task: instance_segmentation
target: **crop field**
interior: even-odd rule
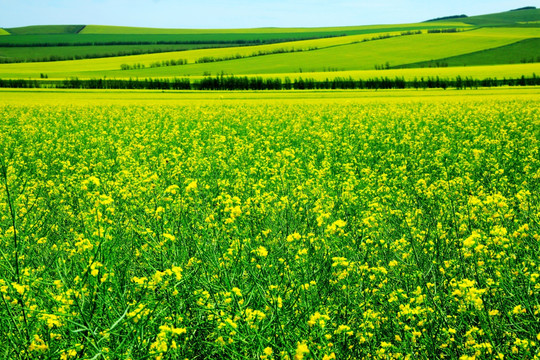
[[[531,38],[508,45],[466,54],[452,57],[406,65],[397,67],[417,68],[419,67],[452,66],[472,66],[492,64],[502,64],[529,63],[540,62],[540,38]]]
[[[0,91],[0,355],[5,358],[170,359],[174,358],[329,359],[358,358],[531,359],[540,356],[540,157],[540,111],[537,88],[515,90],[362,92],[239,92],[209,93]]]
[[[292,28],[220,30],[216,29],[206,30],[173,29],[167,32],[158,29],[88,26],[78,33],[56,31],[48,34],[46,29],[57,27],[51,26],[38,27],[39,31],[33,32],[22,27],[19,35],[6,37],[0,40],[0,46],[45,46],[49,47],[69,45],[86,45],[90,44],[101,45],[107,44],[112,45],[120,43],[125,44],[147,44],[174,43],[183,44],[196,43],[217,44],[222,43],[233,44],[260,44],[342,36],[362,35],[400,31],[406,31],[453,28],[469,29],[471,25],[446,23],[436,24],[410,24],[352,27],[320,28]]]
[[[246,56],[256,53],[274,51],[278,49],[299,50],[314,48],[322,48],[354,43],[382,35],[395,36],[401,33],[396,31],[385,33],[375,33],[369,32],[360,35],[340,36],[318,39],[289,41],[272,44],[246,46],[242,41],[253,41],[260,40],[255,33],[249,37],[243,36],[238,39],[236,34],[224,36],[212,34],[194,35],[190,34],[181,36],[172,35],[62,35],[53,37],[35,36],[28,36],[21,39],[3,41],[0,38],[0,56],[8,58],[26,58],[34,60],[49,56],[84,55],[99,52],[105,54],[127,52],[135,49],[142,50],[152,50],[161,48],[165,54],[148,56],[122,56],[114,60],[112,68],[106,67],[102,69],[118,70],[123,63],[131,64],[140,63],[148,66],[151,62],[169,60],[180,55],[185,56],[188,61],[192,63],[202,57],[223,57],[239,55]],[[202,52],[194,52],[179,54],[174,54],[174,47],[182,50],[202,48],[212,48]],[[65,44],[61,46],[41,46],[45,40],[51,41],[51,44]],[[97,45],[124,41],[124,45]],[[86,64],[81,64],[81,69],[83,72]],[[97,66],[104,61],[97,60]],[[217,49],[222,47],[227,47],[227,49]],[[292,36],[298,36],[294,32]]]
[[[14,62],[35,62],[56,61],[60,61],[66,59],[76,59],[99,58],[122,56],[137,54],[173,52],[191,50],[201,48],[218,48],[227,45],[213,44],[161,44],[159,45],[117,45],[99,46],[95,45],[89,46],[73,46],[51,47],[0,47],[0,63],[5,59]]]
[[[425,34],[409,36],[399,36],[381,40],[344,44],[334,47],[326,47],[311,51],[277,54],[204,64],[191,64],[178,68],[166,68],[146,70],[132,70],[127,72],[132,76],[143,76],[147,71],[157,76],[173,72],[179,75],[202,75],[206,73],[218,74],[222,72],[229,74],[241,74],[293,72],[304,72],[322,71],[326,68],[332,68],[342,70],[361,70],[374,69],[376,65],[388,63],[392,66],[414,62],[421,59],[434,59],[463,54],[505,45],[530,37],[540,35],[540,29],[516,29],[512,31],[502,31],[498,29],[481,29],[453,34]],[[224,53],[233,49],[221,49],[217,51]],[[210,55],[214,50],[206,50]],[[159,54],[165,58],[167,54]]]
[[[517,28],[509,29],[488,28],[449,34],[425,34],[393,37],[374,41],[362,41],[385,33],[369,34],[264,45],[213,49],[195,50],[167,53],[47,63],[0,64],[0,78],[10,77],[15,78],[39,77],[40,73],[46,73],[51,78],[79,77],[84,78],[105,76],[122,78],[137,77],[162,77],[216,75],[222,72],[235,75],[319,72],[341,70],[373,70],[375,66],[387,63],[391,66],[447,57],[495,48],[540,36],[539,28]],[[188,60],[188,65],[156,68],[147,67],[154,62],[180,58]],[[194,64],[199,59],[208,57],[217,59],[238,56],[245,58],[222,61]],[[131,65],[142,64],[147,68],[134,70],[120,70],[123,64]],[[294,52],[271,54],[281,49]],[[260,52],[270,54],[262,56],[251,56]]]
[[[45,25],[0,29],[0,359],[258,359],[262,360],[401,359],[540,359],[540,90],[539,9],[529,7],[495,14],[445,17],[414,24],[303,28],[205,29],[170,29],[91,25]]]

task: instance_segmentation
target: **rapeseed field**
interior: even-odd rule
[[[348,359],[531,359],[540,357],[540,154],[540,108],[537,100],[505,100],[479,96],[464,102],[424,101],[396,103],[287,104],[250,102],[229,104],[155,105],[5,105],[0,108],[0,357],[18,359]]]

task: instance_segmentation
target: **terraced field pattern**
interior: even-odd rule
[[[538,42],[540,35],[540,9],[523,9],[488,15],[455,18],[411,24],[323,28],[276,28],[212,30],[136,28],[92,25],[54,26],[33,26],[2,30],[8,34],[0,38],[0,78],[37,78],[62,79],[77,77],[81,79],[104,78],[128,79],[133,78],[196,78],[222,75],[235,76],[314,77],[323,72],[326,78],[347,77],[368,78],[375,69],[379,77],[388,76],[388,71],[414,68],[418,77],[431,75],[472,76],[479,72],[492,73],[498,77],[497,66],[528,64],[520,75],[530,76],[538,73],[540,56]]]

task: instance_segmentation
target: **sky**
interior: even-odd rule
[[[359,0],[226,0],[51,0],[0,0],[0,26],[5,28],[32,25],[58,24],[97,25],[112,25],[167,28],[239,28],[262,27],[308,27],[386,24],[417,22],[433,18],[457,14],[476,15],[504,11],[526,6],[540,6],[539,0],[373,0],[367,1]]]

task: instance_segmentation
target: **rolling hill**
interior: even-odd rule
[[[476,26],[521,26],[530,23],[538,22],[540,19],[540,9],[531,6],[498,13],[474,16],[458,15],[443,17],[426,21],[426,23],[432,23],[453,21],[457,21]]]
[[[391,73],[389,68],[410,68],[406,70],[393,70],[392,75],[401,71],[409,77],[414,68],[441,66],[448,67],[478,66],[533,63],[522,69],[537,69],[540,56],[538,52],[540,35],[540,10],[528,8],[487,15],[437,20],[415,24],[312,28],[205,29],[157,29],[91,25],[33,26],[5,29],[11,34],[0,37],[0,64],[0,78],[39,78],[45,76],[50,79],[81,78],[144,78],[201,77],[221,74],[249,76],[308,76],[312,74],[326,74],[330,77],[348,73],[378,71],[381,77]],[[57,60],[45,62],[34,62],[40,60]]]
[[[521,10],[515,10],[504,12],[470,17],[460,20],[465,23],[477,26],[518,26],[524,23],[532,22],[540,20],[540,9],[525,9]]]

